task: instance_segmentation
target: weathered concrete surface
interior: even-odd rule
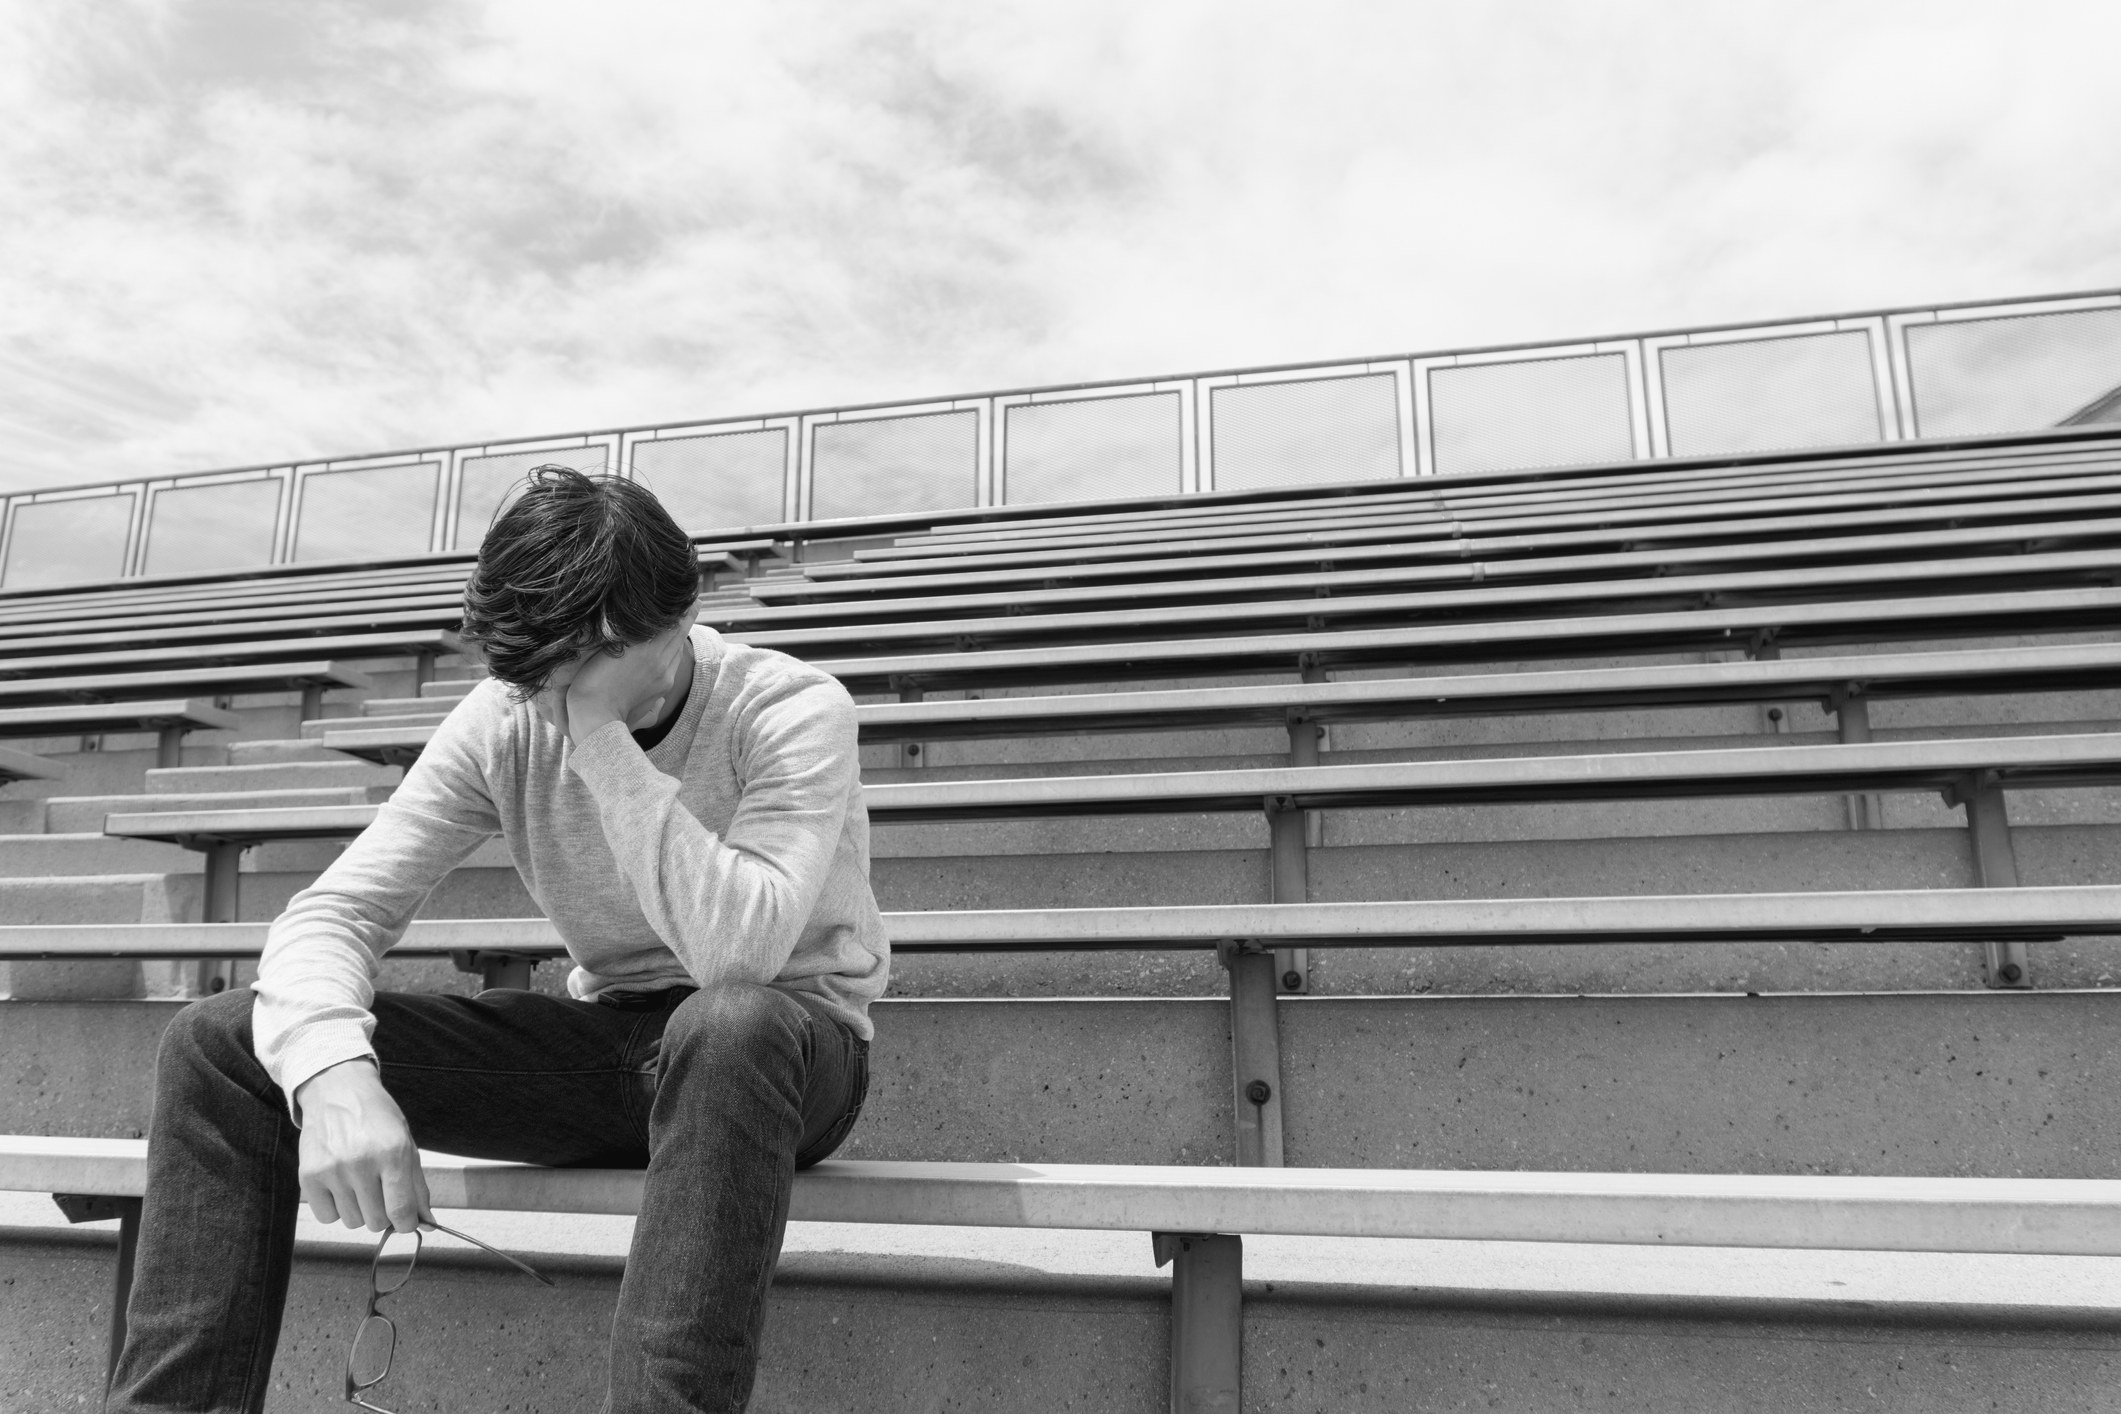
[[[1285,1127],[1291,1165],[1665,1172],[1836,1173],[2112,1178],[2121,1175],[2121,1062],[2111,1039],[2121,1019],[2121,993],[2005,993],[1841,996],[1552,998],[1290,999],[1282,1009]]]
[[[1623,1409],[1661,1414],[1774,1414],[1859,1408],[1922,1414],[2001,1410],[2107,1414],[2121,1369],[2121,1337],[2108,1312],[1947,1310],[1828,1302],[1704,1301],[1252,1282],[1244,1295],[1245,1409],[1263,1411]],[[803,1254],[785,1260],[775,1282],[753,1410],[1155,1411],[1165,1407],[1169,1288],[1164,1278],[1064,1278],[1006,1264]],[[488,1259],[436,1252],[394,1302],[401,1362],[385,1389],[397,1410],[513,1409],[531,1414],[597,1407],[618,1267],[602,1259],[542,1259],[562,1287],[551,1291],[494,1270]],[[112,1239],[106,1234],[12,1231],[0,1236],[0,1410],[91,1408],[100,1390]],[[355,1253],[305,1244],[298,1260],[266,1408],[276,1414],[339,1411],[343,1347],[361,1308],[365,1265]]]
[[[2112,1046],[2121,993],[1984,993],[1851,996],[1291,999],[1283,1004],[1283,1086],[1290,1164],[1320,1166],[1724,1172],[1823,1172],[2111,1178],[2121,1174],[2121,1054]],[[1210,1000],[888,1001],[877,1004],[870,1100],[843,1153],[850,1158],[1220,1164],[1232,1155],[1226,1007]],[[0,1012],[0,1132],[130,1136],[146,1129],[153,1048],[173,1003],[12,1003]]]

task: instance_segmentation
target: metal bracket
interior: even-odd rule
[[[458,949],[450,951],[450,958],[456,970],[481,976],[483,989],[504,988],[530,991],[535,967],[541,959],[502,951]]]
[[[1283,1114],[1276,991],[1276,962],[1270,951],[1255,943],[1219,942],[1217,956],[1230,975],[1230,1024],[1232,1051],[1233,1109],[1237,1167],[1279,1167],[1284,1165]]]
[[[923,764],[922,743],[909,741],[900,743],[898,753],[898,765],[903,768],[917,767]],[[924,700],[924,690],[917,686],[899,688],[898,695],[901,703],[917,703]]]
[[[1151,1234],[1156,1266],[1173,1265],[1169,1407],[1173,1414],[1235,1414],[1241,1407],[1243,1242],[1239,1235],[1157,1232]]]
[[[1863,694],[1864,683],[1853,681],[1835,686],[1829,695],[1829,703],[1836,716],[1839,740],[1846,744],[1868,743],[1873,740],[1868,701]],[[1857,793],[1845,797],[1851,830],[1875,830],[1884,829],[1882,797],[1879,793]]]
[[[118,1251],[114,1274],[106,1369],[106,1395],[125,1341],[127,1329],[126,1311],[134,1274],[143,1199],[129,1196],[54,1194],[52,1199],[71,1224],[116,1219],[120,1221]]]
[[[1977,882],[1982,887],[2013,888],[2020,882],[2009,828],[2006,797],[1993,771],[1967,774],[1946,791],[1947,802],[1965,806]],[[2003,989],[2031,989],[2028,944],[2022,941],[1991,942],[1985,945],[1985,981],[1989,987]]]

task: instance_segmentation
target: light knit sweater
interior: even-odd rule
[[[665,737],[645,754],[622,723],[608,723],[574,746],[497,681],[482,682],[448,715],[379,816],[272,925],[255,985],[254,1049],[289,1099],[309,1077],[339,1062],[370,1055],[375,968],[440,880],[483,842],[499,834],[529,891],[556,927],[575,965],[567,986],[574,997],[739,979],[817,995],[866,1040],[872,1033],[866,1010],[888,982],[888,944],[868,879],[868,820],[861,800],[854,703],[835,679],[780,653],[730,643],[703,626],[691,631],[696,665],[686,703]]]

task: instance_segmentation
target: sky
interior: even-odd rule
[[[0,492],[392,449],[979,391],[2121,285],[2121,85],[2111,79],[2121,8],[2108,3],[1731,3],[1160,0],[550,3],[546,0],[0,0]]]

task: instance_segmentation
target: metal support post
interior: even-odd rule
[[[1862,696],[1860,684],[1850,684],[1836,690],[1829,702],[1836,715],[1839,739],[1844,744],[1868,743],[1873,740],[1867,697]],[[1850,827],[1854,830],[1880,830],[1885,828],[1881,794],[1866,792],[1846,796]]]
[[[74,1224],[118,1218],[120,1222],[118,1251],[113,1286],[112,1308],[109,1325],[106,1377],[106,1395],[126,1338],[129,1295],[133,1281],[142,1205],[142,1198],[100,1195],[55,1194],[52,1198],[69,1222]]]
[[[322,718],[322,701],[325,689],[322,684],[311,683],[302,685],[300,705],[300,720],[306,722]]]
[[[203,922],[222,923],[239,921],[239,888],[241,855],[247,846],[239,842],[211,841],[204,845],[205,861]],[[196,963],[195,995],[211,995],[228,989],[234,982],[235,962],[229,959],[208,959]]]
[[[2020,882],[2009,828],[2006,799],[2001,788],[1987,772],[1964,776],[1954,794],[1966,810],[1977,882],[1983,888],[2015,888]],[[1986,984],[1994,988],[2028,989],[2032,986],[2027,943],[2018,941],[1986,943]]]
[[[1274,957],[1256,943],[1226,942],[1218,944],[1218,955],[1230,976],[1233,1097],[1237,1167],[1279,1167],[1284,1165],[1283,1117]]]
[[[483,989],[504,988],[518,990],[531,990],[533,974],[539,958],[498,951],[460,949],[451,951],[450,956],[455,970],[481,976]]]
[[[182,741],[188,729],[182,725],[172,724],[162,726],[158,729],[156,767],[161,770],[181,766]]]
[[[1268,802],[1267,815],[1270,833],[1270,900],[1275,903],[1308,903],[1308,833],[1310,812],[1288,805],[1278,797]],[[1308,949],[1283,947],[1274,952],[1276,983],[1281,991],[1298,994],[1308,990]],[[1317,764],[1316,728],[1308,723],[1291,723],[1290,730],[1292,741],[1291,764]],[[1295,744],[1299,736],[1311,737],[1307,751],[1300,751]]]
[[[415,696],[420,695],[419,690],[434,680],[437,654],[433,649],[417,652],[415,659],[414,680]]]
[[[1242,1355],[1242,1238],[1235,1235],[1156,1232],[1151,1237],[1157,1266],[1173,1264],[1171,1335],[1170,1411],[1174,1414],[1233,1414],[1241,1408]]]

